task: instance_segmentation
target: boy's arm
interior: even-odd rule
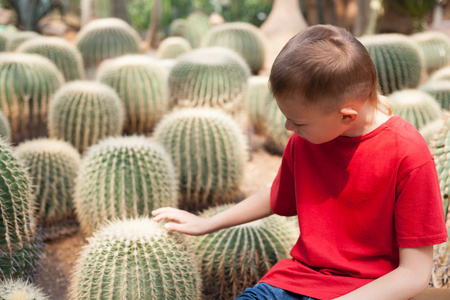
[[[407,248],[400,248],[399,252],[400,258],[399,267],[387,274],[353,291],[348,294],[335,299],[337,300],[351,300],[355,299],[376,300],[384,299],[397,300],[405,300],[414,297],[427,288],[430,279],[432,267],[433,246],[425,246],[427,247]]]
[[[157,209],[152,212],[155,222],[166,218],[177,223],[170,222],[165,225],[169,231],[176,231],[187,234],[194,235],[200,235],[213,232],[225,228],[249,222],[266,217],[272,214],[270,206],[270,188],[265,188],[228,209],[208,218],[203,218],[182,210],[170,207],[166,207]]]

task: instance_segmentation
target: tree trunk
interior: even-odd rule
[[[159,22],[161,13],[161,0],[154,0],[152,9],[148,32],[146,40],[150,48],[151,49],[155,49],[157,48],[158,38]]]
[[[299,32],[307,27],[307,25],[301,12],[298,0],[274,0],[273,6],[269,15],[265,22],[261,25],[260,29],[266,37],[268,50],[266,56],[265,66],[264,69],[270,69],[273,62],[278,54],[289,39]]]
[[[127,9],[127,0],[112,0],[112,12],[114,17],[119,18],[123,20],[128,23],[130,23],[130,18]]]
[[[358,12],[355,21],[353,31],[353,35],[355,36],[359,36],[363,35],[364,32],[367,27],[371,11],[370,4],[370,0],[357,0]]]

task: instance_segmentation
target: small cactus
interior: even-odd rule
[[[248,64],[253,74],[257,74],[262,68],[265,60],[266,50],[265,39],[264,35],[260,32],[259,28],[249,23],[241,22],[232,22],[230,23],[226,23],[212,27],[202,39],[201,46],[206,47],[218,46],[230,48],[240,54]]]
[[[378,34],[371,36],[364,36],[359,39],[362,44],[366,47],[376,67],[378,75],[378,81],[383,94],[387,95],[399,90],[411,88],[416,88],[420,82],[425,71],[423,54],[418,45],[408,36],[400,34]]]
[[[292,134],[291,131],[286,130],[285,125],[286,119],[278,107],[276,102],[271,93],[267,93],[266,104],[264,117],[265,121],[265,130],[263,134],[266,140],[265,145],[266,149],[270,152],[277,155],[282,155],[285,147],[288,141]]]
[[[58,238],[60,235],[73,233],[77,228],[75,220],[73,201],[73,196],[75,181],[81,160],[80,155],[74,147],[65,141],[40,138],[42,139],[30,140],[20,144],[15,150],[16,155],[22,159],[31,176],[33,185],[33,192],[37,205],[37,216],[41,222],[43,228],[42,237],[44,240]]]
[[[290,250],[294,245],[298,237],[298,229],[294,221],[277,215],[273,215],[267,218],[222,230],[209,234],[189,239],[197,255],[201,260],[201,270],[203,281],[204,293],[208,299],[218,299],[223,300],[234,299],[238,296],[248,287],[255,285],[270,268],[281,259],[288,258]],[[224,205],[211,208],[200,214],[204,217],[210,217],[229,207],[231,205]]]
[[[85,74],[82,56],[78,49],[73,45],[64,39],[57,37],[43,37],[41,38],[36,38],[25,42],[18,47],[17,52],[30,53],[38,54],[46,57],[55,64],[58,69],[62,72],[66,81],[85,79]]]
[[[185,54],[179,58],[175,66],[171,69],[169,77],[169,85],[171,104],[180,107],[209,107],[220,108],[231,114],[241,111],[247,87],[247,80],[250,75],[250,71],[244,60],[232,50],[220,47],[212,47],[210,48],[201,48]]]
[[[51,138],[60,139],[70,142],[81,154],[90,146],[102,139],[109,136],[120,135],[123,125],[123,108],[120,100],[116,92],[110,87],[104,84],[98,82],[82,81],[73,81],[62,86],[55,94],[49,110],[49,134]]]
[[[416,129],[420,130],[425,126],[433,122],[440,120],[442,116],[442,110],[440,105],[431,95],[419,90],[403,90],[392,93],[389,97],[392,103],[393,113],[401,117],[413,125]]]
[[[154,130],[154,138],[164,146],[172,157],[174,164],[178,171],[181,197],[180,207],[191,211],[198,211],[211,206],[232,202],[239,191],[243,179],[247,159],[246,140],[238,124],[230,116],[219,110],[202,108],[176,110],[163,118]]]
[[[192,50],[192,47],[186,39],[182,37],[168,37],[162,41],[159,45],[155,56],[159,59],[171,59],[176,58],[179,56]]]
[[[91,66],[98,66],[104,59],[117,57],[127,54],[136,54],[140,52],[140,43],[141,39],[138,33],[127,23],[121,19],[113,18],[106,18],[91,21],[81,29],[76,38],[75,42],[83,57],[84,61],[86,67]]]
[[[26,281],[18,280],[5,280],[0,282],[0,299],[7,300],[50,300],[50,298],[42,292],[42,290],[36,285]]]
[[[446,66],[441,68],[432,74],[431,75],[429,79],[429,81],[435,81],[446,80],[450,80],[450,66]]]
[[[189,42],[193,48],[197,48],[200,46],[201,40],[208,31],[210,29],[209,20],[208,16],[202,12],[196,11],[190,14],[186,19],[184,30],[184,36]]]
[[[267,112],[266,109],[268,100],[274,101],[268,97],[270,93],[268,86],[268,82],[269,76],[251,76],[248,80],[248,90],[245,103],[246,109],[248,115],[255,132],[261,134],[264,132],[265,124],[264,116]]]
[[[169,155],[162,146],[149,140],[142,136],[131,136],[106,139],[88,149],[84,156],[79,174],[76,181],[75,194],[75,204],[78,218],[82,229],[89,236],[102,222],[118,219],[122,217],[133,217],[150,215],[152,210],[165,206],[177,207],[178,189],[175,169]]]
[[[173,37],[177,36],[184,37],[185,35],[186,29],[186,25],[187,21],[186,19],[178,18],[179,19],[175,19],[170,23],[169,30],[169,36]]]
[[[3,140],[10,141],[11,139],[11,128],[8,120],[2,111],[0,109],[0,138],[5,139]]]
[[[421,85],[418,89],[430,95],[437,100],[437,101],[443,109],[448,110],[450,109],[450,80],[438,80],[434,81],[429,81],[423,85]]]
[[[45,136],[47,133],[47,117],[50,100],[57,89],[64,83],[64,79],[61,73],[51,61],[46,58],[36,54],[14,53],[2,53],[0,56],[0,89],[2,92],[0,95],[0,103],[1,109],[9,121],[12,133],[12,142],[18,143],[24,140],[40,136]]]
[[[92,236],[83,248],[75,266],[75,272],[70,285],[69,295],[71,300],[100,299],[118,299],[141,300],[153,299],[164,300],[201,300],[201,279],[197,261],[187,246],[177,235],[168,232],[157,223],[147,218],[136,218],[138,219],[119,220],[105,225]]]
[[[434,31],[425,31],[427,32],[416,33],[411,36],[414,41],[418,44],[424,55],[425,61],[425,67],[428,73],[431,73],[449,64],[450,60],[450,39],[445,33]]]
[[[33,31],[17,31],[19,32],[10,33],[8,36],[5,48],[5,51],[12,52],[16,51],[17,48],[24,42],[28,40],[36,38],[42,36],[37,33]]]
[[[6,32],[2,31],[0,33],[0,52],[6,51],[6,46],[8,38],[9,35]]]
[[[4,141],[0,139],[0,180],[2,183],[0,186],[0,205],[1,209],[0,224],[0,239],[1,243],[0,260],[0,279],[17,278],[21,278],[27,280],[33,279],[39,254],[38,245],[35,235],[35,219],[34,214],[35,204],[31,189],[31,181],[27,172],[22,163]]]
[[[141,134],[151,132],[153,128],[168,108],[167,72],[153,59],[143,55],[127,55],[107,61],[100,66],[97,75],[97,80],[112,87],[117,93],[124,104],[125,114],[124,131],[128,134]]]

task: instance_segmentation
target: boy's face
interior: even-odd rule
[[[321,144],[332,140],[339,136],[344,134],[348,128],[348,123],[344,122],[344,116],[339,110],[329,113],[324,113],[319,107],[312,105],[304,105],[301,97],[291,96],[281,99],[277,99],[277,103],[279,108],[286,118],[285,127],[287,130],[294,131],[299,136],[315,144]]]

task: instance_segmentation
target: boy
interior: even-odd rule
[[[255,287],[247,289],[238,299],[390,299],[410,299],[428,287],[432,266],[433,245],[445,242],[447,237],[435,164],[425,141],[413,126],[397,116],[391,116],[391,110],[384,98],[377,95],[377,79],[375,67],[366,49],[346,30],[328,25],[317,25],[300,32],[287,43],[274,62],[269,79],[271,91],[287,120],[284,127],[294,132],[285,149],[280,168],[271,188],[260,191],[227,210],[207,219],[172,208],[164,208],[153,211],[155,221],[169,219],[178,222],[165,224],[168,229],[194,235],[199,235],[269,216],[273,213],[285,216],[297,215],[301,232],[299,239],[291,251],[292,259],[281,260],[267,273]]]

